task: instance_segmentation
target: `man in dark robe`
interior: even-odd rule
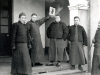
[[[47,37],[50,38],[49,54],[49,61],[52,62],[46,65],[48,66],[53,65],[53,62],[57,62],[56,66],[60,66],[60,62],[62,61],[66,61],[69,60],[69,57],[66,51],[67,42],[66,41],[68,34],[68,30],[69,32],[67,25],[63,22],[61,22],[61,20],[60,15],[56,15],[58,16],[55,16],[55,22],[52,22],[48,28],[47,31]]]
[[[35,65],[43,65],[39,62],[43,62],[44,60],[44,51],[42,45],[41,36],[39,27],[46,21],[49,19],[49,15],[48,17],[41,18],[43,19],[38,20],[37,15],[38,14],[33,13],[31,16],[31,20],[28,22],[27,23],[30,35],[32,43],[31,56],[32,66]]]
[[[75,69],[75,65],[78,65],[79,70],[83,70],[82,66],[80,66],[86,64],[86,61],[83,47],[86,46],[87,46],[87,36],[84,28],[80,25],[79,24],[80,18],[77,16],[75,16],[74,19],[74,25],[70,26],[69,29],[69,40],[71,43],[71,48],[69,53],[70,53],[69,57],[70,55],[70,62],[72,66],[71,69],[74,70]]]
[[[26,17],[25,13],[21,13],[19,16],[19,21],[13,24],[12,31],[12,37],[11,41],[12,45],[11,43],[12,47],[12,62],[11,69],[11,73],[15,75],[28,75],[32,72],[31,63],[29,52],[28,46],[27,42],[28,44],[28,29],[25,23]]]
[[[92,66],[91,75],[100,75],[100,20],[98,23],[98,27],[95,34],[94,39],[92,41],[94,44],[94,51],[93,55]]]

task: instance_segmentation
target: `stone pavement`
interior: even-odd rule
[[[74,70],[67,69],[69,70],[67,70],[59,71],[46,73],[42,74],[33,74],[36,75],[90,75],[92,74],[84,71]]]
[[[87,72],[86,71],[85,67],[86,65],[82,68],[84,68],[84,71],[81,71],[77,69],[77,66],[75,70],[70,70],[70,65],[66,63],[62,62],[61,64],[63,64],[59,67],[53,66],[44,66],[46,65],[41,66],[37,66],[32,68],[32,75],[68,75],[66,74],[71,75],[73,73],[83,72]],[[10,71],[11,73],[11,63],[6,62],[8,63],[6,63],[5,61],[4,63],[0,63],[0,75],[11,75]]]
[[[42,66],[36,66],[32,68],[32,75],[80,75],[81,72],[81,75],[87,75],[87,73],[83,73],[87,71],[87,65],[83,66],[84,71],[81,71],[77,69],[77,65],[75,70],[70,70],[70,64],[66,63],[67,62],[62,62],[60,67],[52,66],[45,66],[45,64],[50,63],[48,62],[42,62],[44,65]],[[11,75],[11,58],[5,58],[7,57],[3,58],[0,58],[0,75]],[[76,74],[73,74],[74,73]]]

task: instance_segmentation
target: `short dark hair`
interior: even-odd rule
[[[77,16],[75,16],[74,19],[78,18],[79,20],[81,19]]]
[[[26,14],[22,12],[22,13],[19,14],[19,18],[22,16],[26,16]]]
[[[55,15],[55,17],[58,16],[61,18],[62,18],[60,14],[56,14],[58,15]]]
[[[22,16],[26,16],[26,14],[22,12],[22,13],[19,14],[19,18]]]
[[[34,12],[31,16],[35,15],[36,16],[38,15],[35,13]]]

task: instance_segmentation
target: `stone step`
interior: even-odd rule
[[[45,75],[49,74],[50,75],[55,75],[57,72],[57,75],[60,71],[61,73],[60,74],[61,75],[62,72],[63,74],[65,74],[78,72],[82,72],[81,71],[77,69],[77,66],[75,70],[70,70],[70,64],[66,63],[67,62],[62,62],[60,67],[52,66],[48,66],[42,65],[44,66],[36,66],[32,68],[32,75],[40,75],[41,73],[41,75],[45,74]],[[11,75],[11,63],[7,63],[9,62],[5,63],[0,63],[0,75]],[[84,71],[86,71],[86,66],[88,65],[86,65],[82,68],[84,68]],[[43,64],[49,63],[47,62],[43,62]],[[66,70],[66,71],[65,72],[65,70]],[[53,73],[54,73],[55,74],[53,74]]]
[[[88,73],[84,70],[82,71],[81,71],[77,69],[73,70],[67,69],[68,70],[57,71],[53,72],[49,72],[40,74],[31,74],[34,75],[84,75]],[[90,73],[87,74],[90,75]]]
[[[52,66],[44,66],[46,65],[34,67],[32,68],[33,70],[33,74],[35,71],[35,73],[48,72],[60,71],[65,70],[70,68],[70,64],[69,64],[65,62],[61,62],[61,66],[60,67]],[[45,64],[47,64],[47,62],[42,63]],[[55,62],[54,64],[56,64]]]

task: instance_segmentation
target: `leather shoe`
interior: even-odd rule
[[[44,64],[38,63],[33,64],[36,66],[42,66]]]
[[[80,66],[78,66],[78,69],[82,71],[83,71],[83,68]]]
[[[72,64],[71,70],[74,70],[75,68],[74,64],[73,66]]]
[[[59,62],[55,65],[58,67],[61,65]]]
[[[48,63],[50,64],[46,64],[46,66],[54,66],[54,64],[52,63]]]

